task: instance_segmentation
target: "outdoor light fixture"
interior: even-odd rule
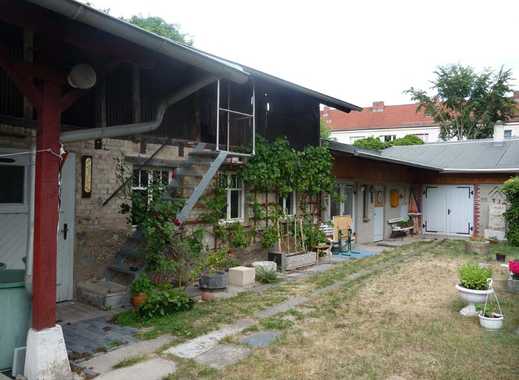
[[[82,156],[81,163],[82,187],[82,198],[90,198],[92,194],[92,156]]]
[[[74,88],[81,89],[88,89],[92,88],[95,84],[97,79],[95,69],[94,71],[93,67],[87,64],[78,64],[73,66],[68,75],[67,80],[70,86]]]

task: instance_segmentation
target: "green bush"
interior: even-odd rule
[[[374,150],[382,150],[388,147],[389,146],[387,143],[383,142],[378,138],[374,137],[367,137],[369,138],[360,139],[355,141],[353,145],[360,148]]]
[[[461,266],[458,271],[460,281],[460,285],[467,289],[478,290],[487,290],[488,288],[487,279],[492,277],[492,273],[491,269],[474,264],[467,263]]]
[[[500,190],[505,194],[508,204],[508,208],[504,215],[505,219],[507,223],[507,239],[510,244],[514,246],[519,246],[519,175],[506,181]]]
[[[262,237],[261,244],[264,249],[270,249],[278,240],[278,229],[273,226],[268,226],[263,232]]]
[[[187,294],[184,290],[165,285],[156,287],[148,293],[148,296],[145,303],[139,308],[139,315],[144,319],[150,319],[155,317],[168,315],[176,312],[188,310],[192,308],[194,302]]]
[[[238,260],[231,256],[226,248],[222,248],[208,253],[204,259],[200,263],[199,273],[208,273],[220,271],[224,271],[232,267],[239,265]]]
[[[132,282],[131,287],[131,293],[134,295],[141,293],[148,293],[152,290],[154,286],[152,282],[146,274],[142,273]]]
[[[274,270],[269,270],[262,267],[257,267],[256,270],[256,280],[261,283],[266,284],[270,284],[275,283],[279,281],[278,273]]]
[[[399,138],[389,143],[392,146],[415,145],[420,145],[424,144],[423,140],[418,137],[414,135],[406,135],[405,137]]]

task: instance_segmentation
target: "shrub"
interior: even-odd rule
[[[508,208],[504,215],[505,219],[507,223],[507,239],[511,245],[515,246],[519,246],[519,175],[506,181],[500,190],[505,194],[508,204]]]
[[[399,138],[395,140],[390,143],[391,146],[416,145],[420,145],[424,144],[423,140],[418,137],[414,135],[406,135],[405,137]]]
[[[262,237],[261,244],[264,249],[270,249],[278,240],[278,229],[273,226],[268,226],[263,232]]]
[[[492,271],[488,268],[482,267],[476,264],[467,263],[460,267],[458,273],[459,273],[460,285],[467,289],[478,290],[487,290],[488,288],[487,279],[492,277]]]
[[[199,273],[207,273],[220,271],[224,271],[239,264],[237,260],[231,256],[229,254],[226,248],[221,249],[210,252],[206,255],[205,259],[200,262]]]
[[[168,285],[161,285],[163,286],[158,286],[149,292],[146,302],[139,308],[139,315],[145,319],[150,319],[159,316],[163,316],[177,312],[191,309],[193,305],[193,301],[184,290],[172,287]]]
[[[146,274],[142,273],[132,282],[131,287],[131,293],[134,295],[141,293],[149,293],[153,288],[153,284],[149,277]]]
[[[279,278],[277,272],[273,270],[269,270],[262,267],[257,267],[256,270],[256,280],[261,283],[266,284],[270,284],[275,283],[279,281]]]
[[[369,138],[360,139],[355,141],[353,145],[360,148],[374,150],[382,150],[388,147],[388,144],[375,137],[367,137]]]

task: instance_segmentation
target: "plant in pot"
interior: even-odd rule
[[[227,249],[221,247],[221,249],[208,253],[205,259],[201,264],[201,270],[200,268],[201,275],[199,281],[199,286],[201,289],[212,290],[225,289],[227,286],[227,275],[226,271],[229,268],[237,265],[237,261],[229,255]]]
[[[477,305],[478,314],[480,323],[480,326],[489,330],[497,330],[502,328],[504,319],[504,316],[496,297],[496,303],[487,303],[483,305]]]
[[[461,299],[468,303],[468,306],[464,307],[459,313],[463,316],[474,316],[478,315],[474,304],[480,304],[485,302],[488,295],[492,294],[494,291],[490,284],[487,280],[492,278],[492,273],[490,269],[476,264],[467,263],[461,266],[458,271],[459,279],[459,284],[455,285]]]
[[[137,310],[147,301],[148,295],[152,290],[154,286],[152,282],[146,274],[142,273],[132,282],[131,287],[131,295],[132,293],[131,303],[135,310]]]

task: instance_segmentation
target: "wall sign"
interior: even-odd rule
[[[82,198],[90,198],[92,194],[92,166],[93,162],[92,160],[92,156],[82,156],[81,161],[82,185]]]

